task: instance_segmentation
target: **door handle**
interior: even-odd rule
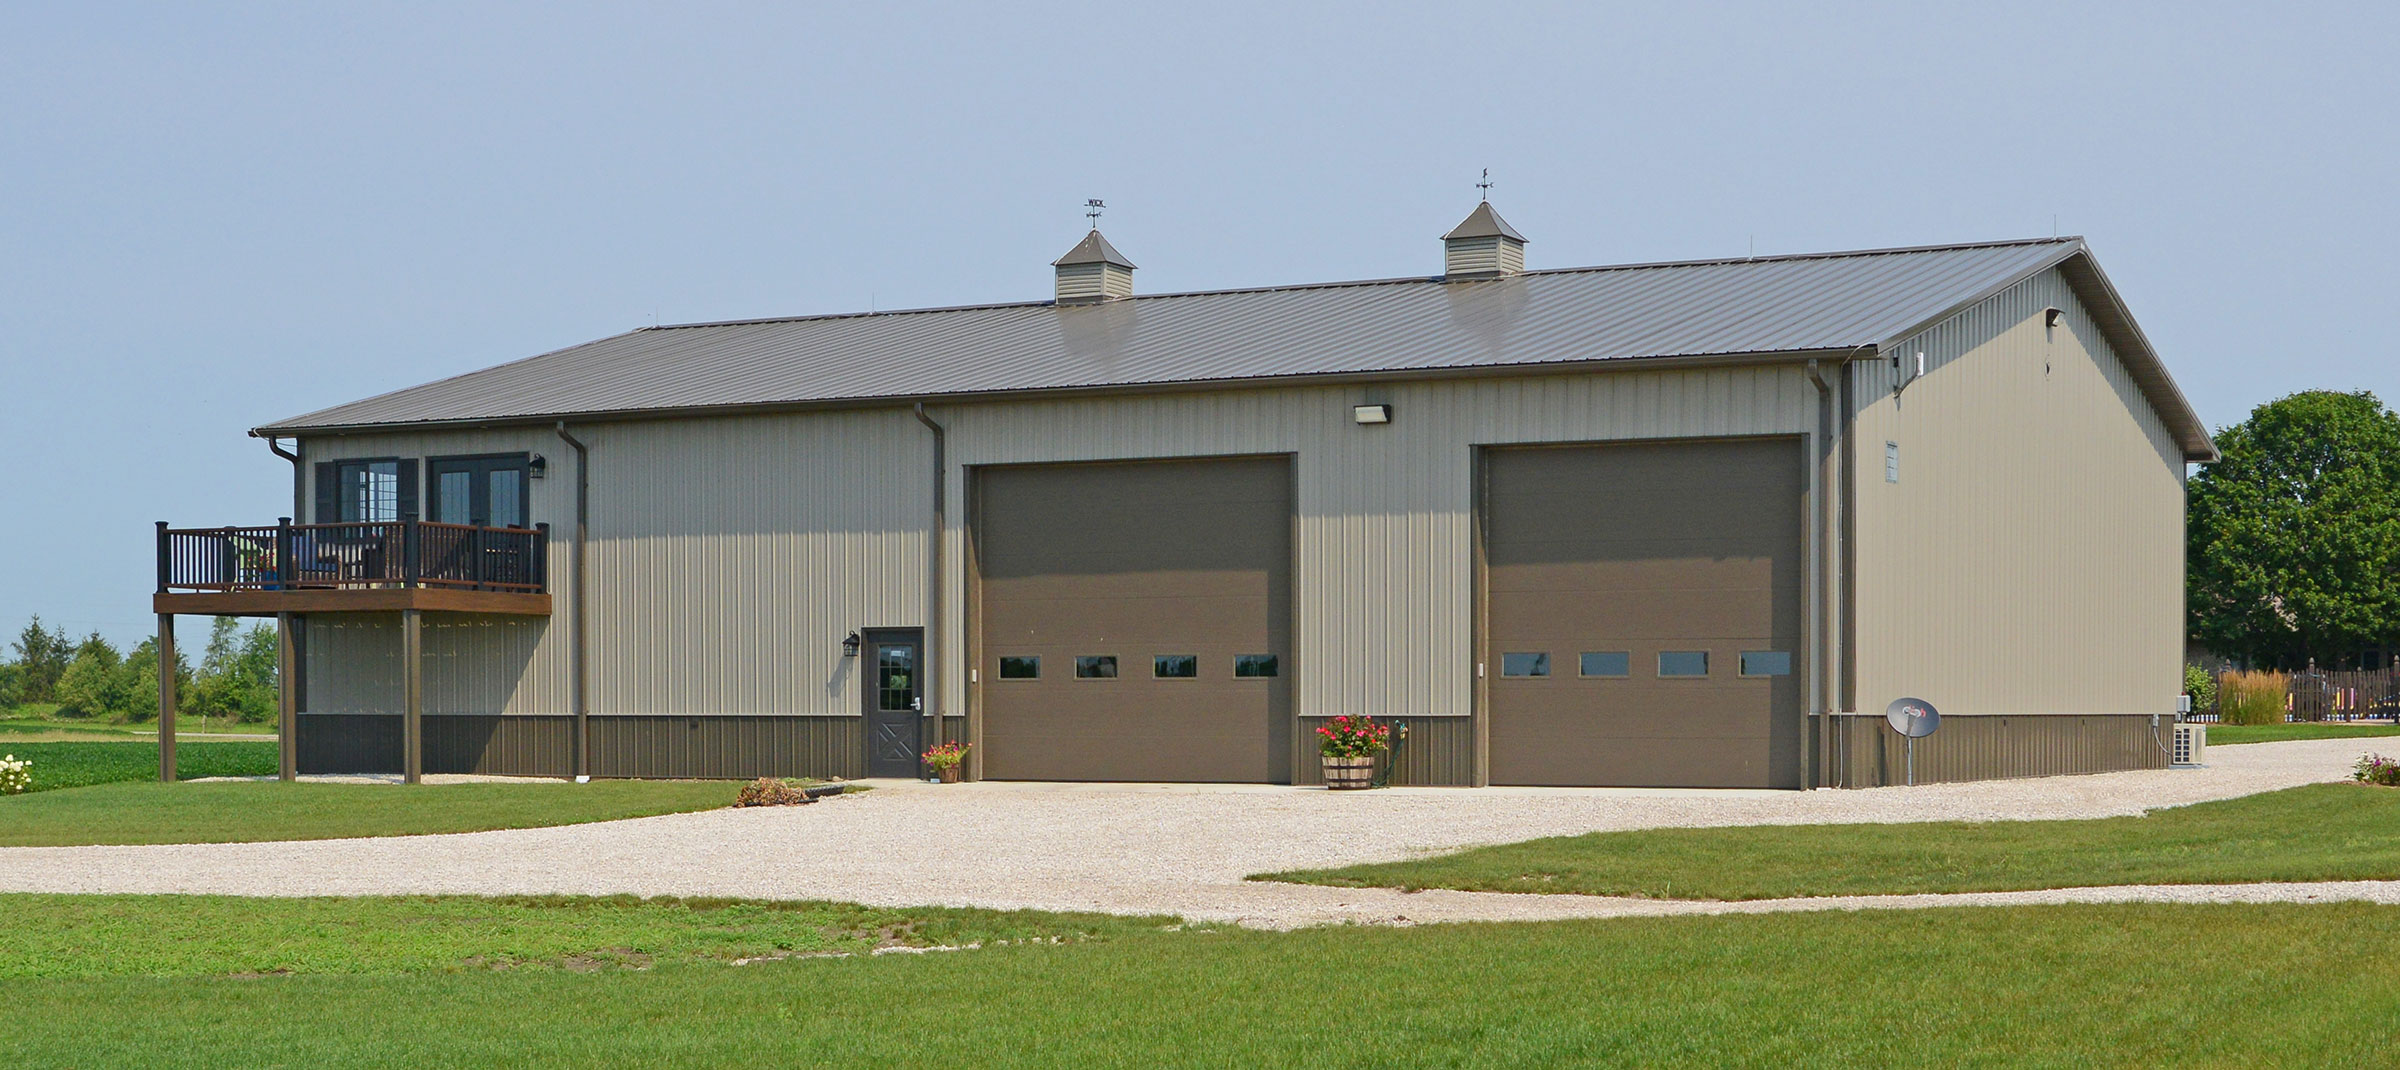
[[[923,700],[921,696],[911,698],[910,710],[921,711],[923,708]]]

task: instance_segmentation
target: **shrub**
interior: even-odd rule
[[[32,761],[17,759],[12,753],[0,758],[0,795],[12,795],[24,793],[30,789],[31,782],[29,771]]]
[[[2286,673],[2267,671],[2243,671],[2224,674],[2220,681],[2219,710],[2222,723],[2246,725],[2282,724],[2286,718],[2290,679]]]
[[[798,783],[771,777],[760,777],[743,785],[737,795],[734,805],[740,807],[795,805],[814,802]]]
[[[2183,691],[2191,697],[2191,709],[2195,712],[2207,711],[2215,707],[2218,697],[2218,688],[2214,674],[2202,666],[2195,664],[2186,664],[2184,671]]]
[[[2362,756],[2355,764],[2352,779],[2363,783],[2387,786],[2400,786],[2400,761],[2377,754],[2370,753]]]

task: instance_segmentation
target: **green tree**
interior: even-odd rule
[[[118,715],[127,720],[145,720],[156,718],[159,703],[158,650],[156,638],[147,638],[126,656],[120,671],[125,680],[126,706]],[[194,708],[194,674],[180,649],[177,653],[176,690],[178,712],[188,712]]]
[[[21,672],[19,703],[38,703],[55,701],[54,689],[75,654],[75,648],[62,630],[45,630],[37,614],[23,629],[14,645],[15,664]]]
[[[219,617],[213,620],[210,637],[192,687],[191,711],[204,717],[249,721],[272,721],[278,706],[277,640],[274,628],[258,624],[246,630],[239,628],[235,618]]]
[[[112,717],[121,713],[131,702],[128,677],[122,670],[123,658],[110,644],[96,635],[79,646],[75,656],[60,677],[55,689],[60,716],[84,718]]]
[[[0,714],[14,709],[25,701],[23,697],[24,673],[21,665],[12,662],[0,664]]]
[[[2365,648],[2400,636],[2400,419],[2371,394],[2311,391],[2269,402],[2215,437],[2223,459],[2202,467],[2188,485],[2187,602],[2191,636],[2213,651],[2261,666],[2298,668],[2312,658],[2330,667]]]

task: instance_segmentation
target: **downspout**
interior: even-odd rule
[[[1825,786],[1846,786],[1847,764],[1837,777],[1829,767],[1834,753],[1830,732],[1837,699],[1836,677],[1841,665],[1847,620],[1839,616],[1841,603],[1835,593],[1847,591],[1845,532],[1850,522],[1852,487],[1848,437],[1851,414],[1846,407],[1848,364],[1859,355],[1879,352],[1879,346],[1868,345],[1831,363],[1842,382],[1829,380],[1818,360],[1807,361],[1807,374],[1820,395],[1818,430],[1821,451],[1815,476],[1820,488],[1815,516],[1815,549],[1809,569],[1813,610],[1809,628],[1813,635],[1810,707],[1817,722],[1815,764],[1818,780]],[[1838,479],[1824,478],[1828,459],[1837,467]]]
[[[1807,647],[1805,715],[1809,731],[1804,730],[1803,767],[1803,790],[1827,785],[1824,766],[1830,722],[1825,705],[1826,642],[1825,521],[1830,512],[1826,503],[1830,482],[1826,477],[1826,459],[1830,454],[1830,384],[1824,376],[1819,360],[1811,358],[1805,364],[1806,375],[1816,388],[1819,402],[1808,481],[1811,492],[1806,523],[1809,530],[1808,558],[1804,565],[1805,641]]]
[[[574,742],[574,773],[576,782],[585,783],[590,781],[589,739],[589,709],[587,675],[587,576],[586,557],[588,542],[588,446],[570,434],[564,421],[559,421],[555,433],[576,452],[576,474],[573,570],[570,583],[571,615],[570,631],[571,701],[575,721]]]
[[[933,437],[932,462],[933,485],[932,520],[929,535],[928,611],[924,655],[924,689],[925,715],[920,724],[921,751],[939,743],[943,725],[940,651],[943,628],[943,543],[946,531],[946,428],[927,415],[924,403],[917,402],[913,411],[915,418],[931,432]]]
[[[328,522],[322,518],[310,517],[305,507],[304,465],[301,457],[296,451],[286,451],[275,437],[270,436],[265,439],[272,452],[290,462],[293,469],[293,499],[291,516],[298,518],[308,518],[302,522]]]

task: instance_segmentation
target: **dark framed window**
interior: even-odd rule
[[[1579,655],[1579,674],[1588,678],[1608,678],[1627,677],[1630,673],[1630,654],[1624,651],[1603,651],[1599,652],[1584,652]]]
[[[1166,679],[1193,679],[1197,677],[1198,656],[1178,654],[1176,655],[1155,655],[1153,659],[1153,674],[1155,678]]]
[[[390,522],[402,519],[401,480],[401,463],[397,458],[338,462],[333,464],[337,513],[332,519],[341,522]]]
[[[1234,676],[1238,678],[1270,678],[1279,676],[1279,660],[1277,655],[1269,654],[1240,654],[1234,658]]]
[[[1792,670],[1792,653],[1787,651],[1744,651],[1739,654],[1740,675],[1748,677],[1769,677],[1790,675]]]
[[[1546,677],[1550,675],[1550,658],[1547,652],[1509,652],[1502,655],[1502,676],[1507,677]]]
[[[435,458],[427,461],[430,505],[426,519],[432,522],[518,528],[529,526],[527,502],[530,471],[530,454],[517,453]]]
[[[1709,672],[1709,656],[1707,651],[1661,651],[1658,655],[1658,675],[1662,677],[1706,677]]]
[[[1075,660],[1075,676],[1079,679],[1115,679],[1118,675],[1118,658],[1112,655],[1098,655],[1096,656],[1077,656]]]
[[[998,659],[998,677],[1003,680],[1038,679],[1040,675],[1040,658],[1036,656],[1003,656]]]

